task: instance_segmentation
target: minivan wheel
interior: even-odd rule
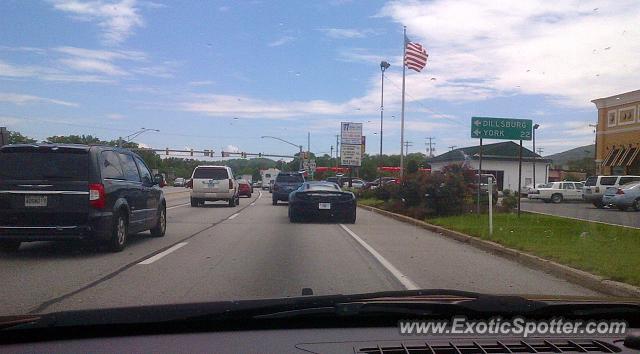
[[[194,198],[190,198],[191,207],[197,207],[199,206],[199,202],[198,200]]]
[[[151,236],[156,237],[162,237],[165,235],[166,231],[166,208],[163,204],[159,210],[158,209],[158,214],[156,226],[150,230],[151,234]]]
[[[107,245],[110,251],[115,252],[120,252],[125,248],[127,240],[128,232],[128,226],[127,219],[122,211],[117,216],[114,223],[112,231],[111,239],[108,241]]]
[[[229,207],[233,207],[236,206],[236,198],[234,197],[228,200],[228,205]]]
[[[277,205],[278,201],[276,198],[272,198],[272,205]]]
[[[604,208],[605,204],[604,206],[604,203],[600,202],[594,202],[593,205],[597,208],[601,209]]]
[[[632,205],[633,210],[638,211],[640,211],[640,198],[639,198],[635,200]]]
[[[2,240],[4,241],[0,241],[0,252],[10,253],[11,252],[16,252],[19,248],[21,244],[21,242],[20,241],[8,240]]]
[[[551,201],[556,204],[561,203],[563,199],[563,196],[560,194],[555,194],[551,196]]]

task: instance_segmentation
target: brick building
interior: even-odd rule
[[[627,174],[640,175],[640,89],[614,96],[592,100],[598,110],[598,121],[596,135],[596,170],[598,174],[609,175],[623,175]]]

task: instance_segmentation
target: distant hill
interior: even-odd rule
[[[581,160],[587,157],[593,158],[595,154],[595,144],[588,145],[579,147],[573,149],[558,153],[546,156],[544,157],[553,160],[552,164],[557,166],[561,166],[565,165],[570,161],[574,161]]]

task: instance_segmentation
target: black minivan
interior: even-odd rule
[[[148,230],[156,237],[164,236],[166,229],[166,202],[157,180],[140,157],[129,150],[106,146],[95,146],[68,144],[22,144],[3,146],[0,150],[0,250],[7,252],[19,250],[21,242],[33,241],[85,239],[103,243],[112,251],[122,251],[126,246],[128,235]]]

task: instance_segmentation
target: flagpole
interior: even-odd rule
[[[406,54],[406,45],[407,47],[406,38],[406,26],[403,26],[403,50],[402,65],[403,69],[402,74],[402,95],[401,118],[401,131],[400,154],[400,180],[403,181],[404,173],[404,155],[403,151],[404,145],[404,125],[405,103],[405,82],[406,66],[405,62]]]

